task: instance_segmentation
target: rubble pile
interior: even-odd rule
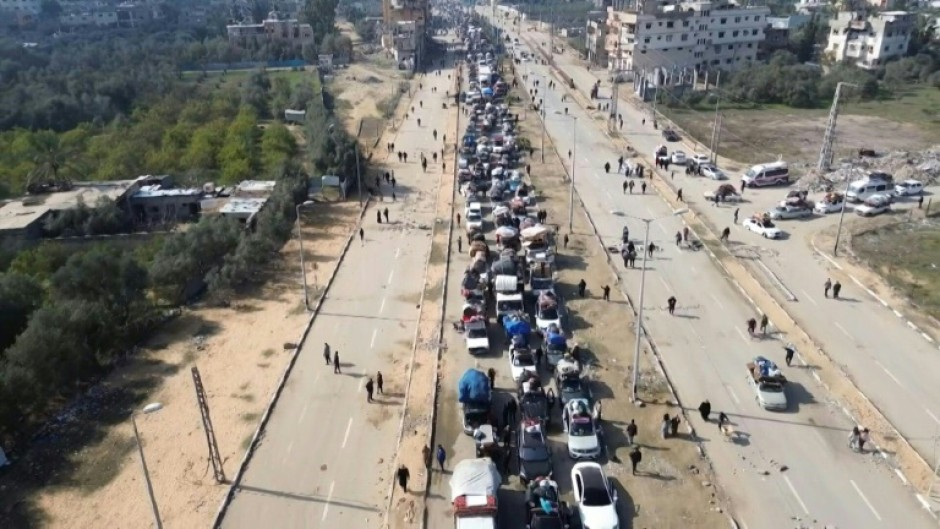
[[[800,187],[815,191],[837,190],[848,181],[860,178],[874,172],[888,173],[897,181],[912,179],[920,181],[929,186],[940,180],[940,144],[921,151],[894,151],[871,157],[860,157],[844,158],[837,161],[840,165],[837,169],[821,174],[814,169],[803,176],[798,183]]]

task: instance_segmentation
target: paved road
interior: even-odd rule
[[[844,527],[874,527],[901,522],[917,528],[934,526],[906,488],[875,457],[854,455],[846,448],[846,435],[852,426],[834,403],[828,402],[823,389],[807,374],[796,368],[785,370],[792,383],[787,391],[792,404],[789,413],[770,413],[758,408],[746,383],[745,363],[758,354],[782,361],[782,341],[749,339],[744,333],[743,322],[752,315],[747,304],[717,272],[706,254],[679,251],[672,236],[683,227],[678,219],[667,218],[652,225],[651,240],[663,249],[652,261],[647,276],[646,321],[685,404],[694,407],[704,398],[710,399],[714,409],[726,411],[737,429],[747,434],[747,441],[735,444],[721,440],[713,424],[704,424],[697,416],[693,421],[718,469],[719,480],[728,492],[743,522],[750,527],[779,527],[793,524],[792,518]],[[538,93],[548,104],[547,129],[563,154],[573,149],[571,123],[560,110],[567,105],[570,115],[578,117],[577,134],[576,184],[607,245],[617,242],[624,222],[629,225],[634,239],[642,238],[642,224],[612,212],[651,218],[669,216],[669,207],[655,196],[624,196],[621,191],[622,176],[603,174],[603,160],[617,160],[618,154],[600,128],[605,124],[594,120],[572,102],[561,103],[559,90]],[[634,299],[638,299],[639,270],[621,271],[622,281]],[[680,300],[676,317],[671,317],[662,309],[671,294]],[[536,78],[530,74],[549,75],[546,66],[529,64],[530,83]]]
[[[414,335],[430,242],[430,229],[423,229],[432,223],[440,166],[431,164],[425,174],[418,163],[420,151],[431,157],[433,128],[442,131],[452,111],[440,111],[448,87],[447,70],[439,77],[431,75],[419,80],[423,85],[413,102],[423,101],[428,110],[418,113],[423,123],[418,127],[413,116],[403,124],[395,140],[396,149],[409,151],[409,163],[389,160],[387,166],[395,171],[397,202],[390,201],[390,186],[382,184],[386,200],[380,206],[388,208],[391,224],[377,224],[374,216],[380,205],[373,205],[364,218],[365,243],[353,242],[305,345],[225,519],[225,527],[378,527],[383,519],[404,394]],[[367,404],[363,387],[367,376],[375,376],[377,371],[383,371],[386,395],[377,395],[375,404]],[[324,341],[340,351],[343,374],[334,374],[322,356]]]
[[[927,340],[920,330],[911,329],[905,320],[883,305],[817,253],[808,242],[813,234],[838,224],[838,214],[804,220],[781,221],[777,224],[789,234],[786,240],[765,240],[734,225],[731,238],[738,244],[736,254],[758,258],[782,282],[782,289],[769,274],[763,281],[786,309],[814,339],[823,344],[828,355],[845,369],[860,389],[931,465],[937,464],[937,444],[940,439],[940,385],[935,383],[935,373],[940,372],[940,356],[936,342]],[[641,123],[650,114],[622,101],[618,110],[624,117],[623,135],[639,152],[650,153],[663,142],[660,133]],[[555,56],[558,63],[574,80],[579,89],[586,89],[600,78],[602,82],[601,97],[610,97],[606,72],[586,70],[571,53]],[[767,188],[745,191],[747,202],[741,205],[740,219],[757,212],[766,211],[785,197],[788,188]],[[686,177],[681,166],[676,168],[675,186],[683,188],[684,196],[702,206],[704,191],[714,191],[718,183],[698,177]],[[733,225],[732,207],[700,207],[699,211],[715,225],[721,227]],[[844,287],[841,301],[825,300],[821,287],[827,278],[840,279]],[[916,206],[916,200],[908,199],[894,204],[893,209],[904,212]],[[846,212],[846,223],[857,222],[854,212]],[[739,185],[738,173],[732,173],[730,183]],[[936,194],[940,187],[934,186],[927,191]],[[821,249],[831,255],[832,247]],[[630,89],[628,82],[621,89]],[[790,300],[790,292],[797,300]],[[687,154],[694,152],[686,147]]]

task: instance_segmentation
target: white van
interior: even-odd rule
[[[777,162],[754,165],[742,175],[742,182],[748,187],[758,187],[772,185],[783,185],[788,184],[790,180],[790,176],[787,163],[782,160]]]
[[[874,195],[881,194],[891,194],[894,190],[894,185],[884,180],[876,179],[866,178],[850,184],[846,193],[847,200],[851,202],[863,202]]]

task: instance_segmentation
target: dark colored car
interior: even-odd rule
[[[550,478],[553,472],[553,467],[551,453],[543,428],[540,423],[524,421],[519,429],[518,438],[518,459],[520,480],[525,483],[533,479],[541,477]]]
[[[548,397],[543,390],[539,390],[521,394],[519,401],[519,406],[523,420],[534,421],[539,421],[547,425],[550,423],[550,412],[554,399]]]
[[[670,129],[663,129],[662,134],[663,138],[670,142],[675,142],[680,141],[680,137],[674,130]]]
[[[593,403],[591,391],[586,380],[575,374],[562,375],[560,373],[555,379],[557,391],[563,409],[571,400],[580,399],[588,400],[588,403]]]

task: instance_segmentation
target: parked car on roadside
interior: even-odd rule
[[[894,193],[898,196],[914,196],[921,195],[924,190],[924,184],[916,180],[906,180],[895,185]]]
[[[770,239],[777,239],[782,237],[783,233],[779,228],[777,228],[769,218],[749,217],[742,222],[743,227],[748,230]]]
[[[678,165],[683,165],[687,163],[687,159],[686,155],[683,151],[679,150],[674,150],[671,155],[671,163]]]
[[[855,212],[861,216],[875,216],[886,212],[890,209],[891,199],[890,195],[874,195],[866,199],[864,203],[855,207]]]
[[[701,165],[701,172],[702,176],[706,177],[713,180],[727,180],[728,176],[716,166],[710,163],[706,163]]]
[[[672,129],[663,129],[662,134],[663,138],[670,142],[677,142],[681,140],[680,136]]]

